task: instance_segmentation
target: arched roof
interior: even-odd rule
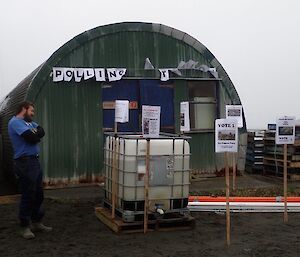
[[[88,42],[101,38],[106,38],[113,35],[124,32],[140,32],[157,33],[174,39],[191,47],[201,54],[211,67],[215,67],[223,84],[231,98],[232,104],[241,104],[241,102],[237,92],[233,84],[228,75],[222,66],[212,53],[199,41],[188,34],[177,29],[160,24],[136,22],[125,22],[123,23],[119,23],[101,26],[95,28],[84,32],[75,37],[66,43],[55,52],[51,56],[46,62],[41,65],[40,69],[37,69],[38,75],[34,79],[30,81],[30,84],[35,85],[39,85],[35,90],[32,86],[33,91],[31,95],[32,100],[34,100],[39,90],[40,85],[42,85],[45,78],[48,78],[51,73],[53,67],[54,67],[69,54]]]

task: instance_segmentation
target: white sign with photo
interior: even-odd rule
[[[242,105],[226,105],[226,116],[227,120],[229,118],[236,119],[238,127],[240,128],[243,127],[243,122],[242,109]]]
[[[115,103],[115,122],[124,123],[128,122],[129,120],[129,101],[127,100],[116,100]]]
[[[160,129],[160,117],[161,107],[159,106],[144,106],[143,104],[142,109],[142,132],[144,137],[159,137]]]
[[[238,148],[238,129],[237,124],[235,119],[216,119],[215,122],[215,152],[219,153],[220,152],[237,152]]]
[[[189,102],[181,102],[180,105],[180,131],[184,132],[185,131],[190,131],[190,124],[189,107]]]
[[[295,125],[296,121],[295,117],[289,116],[283,116],[285,117],[280,117],[277,119],[276,134],[276,144],[294,144],[295,138]]]

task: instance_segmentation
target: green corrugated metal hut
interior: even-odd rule
[[[137,90],[131,113],[136,119],[133,131],[139,130],[141,107],[142,103],[150,103],[158,105],[168,102],[172,107],[167,111],[162,110],[162,131],[179,133],[179,107],[181,101],[189,101],[191,105],[191,135],[192,167],[194,171],[215,174],[225,168],[222,156],[214,153],[214,129],[213,122],[215,118],[225,117],[225,104],[241,104],[238,94],[226,72],[211,52],[197,40],[185,33],[165,25],[149,23],[125,22],[98,27],[80,34],[59,48],[47,61],[42,64],[27,77],[11,92],[7,96],[2,104],[0,112],[3,121],[0,128],[3,139],[3,157],[6,174],[10,174],[12,167],[12,153],[11,146],[7,133],[7,123],[14,113],[16,105],[23,100],[29,100],[34,102],[36,107],[36,119],[44,128],[47,134],[41,145],[41,160],[45,175],[45,181],[49,184],[88,182],[97,181],[102,174],[103,160],[103,132],[112,129],[110,125],[110,119],[113,109],[110,105],[114,99],[119,99],[126,96],[134,86]],[[53,82],[53,67],[90,68],[127,68],[126,74],[120,81],[112,82],[99,82],[94,79],[82,80],[78,83],[73,80],[67,81]],[[246,134],[246,126],[244,118],[244,125],[240,131],[240,143],[238,169],[244,169]],[[159,68],[180,68],[170,73],[170,79],[165,82],[160,81],[160,75]],[[145,69],[145,61],[148,57],[155,69]],[[172,119],[164,124],[164,116],[171,114]],[[153,91],[159,92],[158,97],[151,95]],[[167,98],[163,97],[167,92]]]

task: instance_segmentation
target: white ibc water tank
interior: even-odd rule
[[[150,139],[150,155],[149,188],[149,202],[150,210],[154,211],[157,206],[165,210],[186,208],[189,191],[190,176],[189,173],[190,148],[186,138],[183,137],[162,135],[158,138]],[[112,135],[106,136],[105,147],[105,176],[106,174],[105,192],[106,200],[111,202],[113,151],[114,139],[117,144],[116,152],[117,164],[117,206],[120,210],[141,211],[142,208],[137,207],[143,205],[145,197],[144,192],[144,178],[146,170],[146,148],[147,144],[146,139],[139,135],[118,134],[116,140]]]

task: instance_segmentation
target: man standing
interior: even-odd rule
[[[36,236],[32,233],[35,231],[40,231],[49,232],[53,229],[42,224],[41,221],[44,215],[44,211],[41,207],[44,198],[43,187],[43,175],[39,161],[39,152],[40,150],[38,144],[43,136],[45,135],[43,128],[33,121],[34,113],[34,107],[33,103],[25,101],[19,105],[16,111],[16,116],[12,117],[8,124],[8,130],[14,151],[14,162],[16,175],[19,177],[21,194],[21,199],[19,209],[19,216],[21,228],[21,235],[26,239],[31,239]]]

